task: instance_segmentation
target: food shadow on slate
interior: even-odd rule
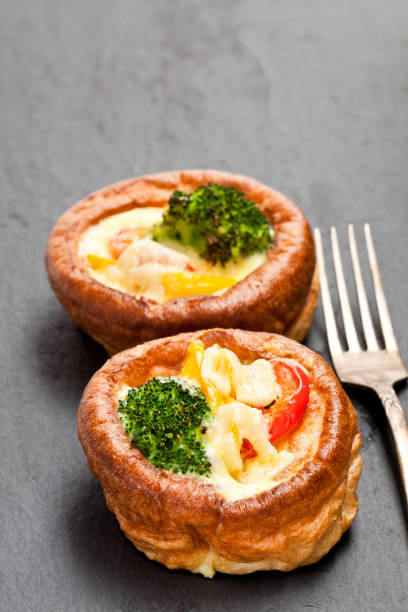
[[[365,451],[375,442],[377,437],[380,438],[379,444],[382,446],[382,451],[387,470],[392,474],[392,478],[396,489],[395,503],[399,503],[397,510],[403,514],[408,529],[408,517],[398,461],[394,443],[384,410],[382,403],[373,391],[347,385],[345,389],[358,415],[362,440],[362,448],[363,470],[370,469],[366,462],[370,460],[365,458]],[[396,391],[407,386],[402,383],[396,387]],[[405,537],[408,543],[408,534],[405,530]]]
[[[104,348],[82,331],[75,324],[62,308],[56,303],[54,298],[50,296],[49,302],[44,307],[36,323],[35,330],[26,339],[26,349],[28,357],[27,362],[30,366],[35,368],[37,374],[59,397],[64,398],[63,405],[72,405],[72,410],[75,414],[83,391],[92,376],[106,361],[109,357]]]
[[[62,519],[64,528],[69,537],[68,550],[72,556],[73,564],[78,567],[84,580],[93,580],[103,585],[103,589],[112,592],[120,592],[125,583],[131,601],[151,600],[152,607],[164,601],[169,604],[168,609],[172,609],[170,597],[180,601],[187,586],[193,581],[197,600],[182,609],[195,609],[196,604],[201,600],[215,610],[217,603],[228,599],[229,590],[236,593],[236,589],[242,588],[246,595],[255,592],[266,597],[271,591],[276,595],[291,587],[295,583],[302,584],[306,581],[309,586],[316,580],[321,583],[323,574],[329,574],[340,557],[348,555],[353,545],[353,529],[347,531],[336,546],[316,564],[301,567],[291,572],[265,571],[242,575],[230,575],[217,572],[211,580],[184,570],[169,570],[162,565],[150,560],[142,553],[137,550],[121,531],[114,515],[108,510],[100,485],[91,475],[87,475],[84,470],[83,476],[78,480],[75,489],[67,487],[67,501],[61,506],[67,509]],[[170,580],[172,596],[169,594]]]

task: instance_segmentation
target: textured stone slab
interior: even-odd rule
[[[406,159],[408,154],[407,3],[402,0],[346,0],[341,3],[257,0],[253,2],[105,1],[3,0],[0,4],[0,208],[2,300],[0,306],[2,368],[1,381],[0,609],[7,611],[103,610],[304,610],[406,610],[408,563],[407,524],[402,510],[397,469],[379,402],[369,394],[353,392],[351,396],[359,414],[363,439],[364,472],[359,489],[361,509],[355,524],[337,547],[317,565],[286,574],[263,573],[240,577],[218,575],[212,582],[183,572],[170,572],[139,554],[121,533],[88,469],[76,435],[75,412],[84,385],[106,358],[103,350],[82,334],[56,302],[48,286],[43,265],[43,254],[47,236],[56,219],[69,205],[92,190],[110,182],[146,172],[189,167],[212,167],[246,173],[275,186],[301,204],[312,224],[322,226],[371,223],[401,351],[408,361],[408,336],[406,320],[408,252],[406,246],[408,220]],[[328,356],[322,316],[319,310],[306,344]],[[402,389],[402,403],[408,405],[408,393]]]

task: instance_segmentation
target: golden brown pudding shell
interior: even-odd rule
[[[78,432],[91,471],[101,482],[108,506],[115,514],[125,535],[146,555],[172,569],[183,568],[209,576],[215,571],[240,574],[267,569],[289,570],[319,560],[339,539],[352,522],[358,509],[356,490],[361,470],[360,437],[356,413],[333,371],[321,357],[294,341],[278,335],[237,330],[215,329],[182,334],[149,342],[117,354],[94,375],[84,392],[78,411]],[[289,446],[296,458],[279,475],[280,483],[269,490],[252,497],[228,503],[204,479],[170,473],[153,467],[130,442],[118,417],[116,393],[122,383],[137,386],[157,375],[179,375],[191,339],[201,339],[206,347],[215,343],[234,351],[243,362],[251,362],[258,358],[273,359],[280,357],[295,359],[308,370],[310,382],[310,400],[301,424],[290,435]]]
[[[46,263],[50,283],[60,302],[81,328],[104,346],[110,354],[149,340],[183,332],[220,326],[282,333],[298,340],[303,339],[310,327],[317,300],[318,283],[315,262],[314,244],[308,223],[299,208],[285,196],[255,180],[241,175],[209,170],[196,170],[159,173],[117,183],[93,193],[72,207],[59,219],[49,238],[46,253]],[[190,192],[199,186],[211,182],[235,186],[259,206],[275,230],[275,243],[268,253],[266,262],[223,294],[174,299],[164,303],[134,296],[102,284],[90,276],[83,258],[78,253],[78,244],[82,233],[92,225],[109,216],[136,207],[156,206],[164,207],[175,188]]]

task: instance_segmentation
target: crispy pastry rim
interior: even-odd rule
[[[318,285],[315,260],[314,243],[309,226],[303,214],[295,204],[279,192],[249,177],[215,170],[189,170],[153,174],[116,183],[93,193],[70,208],[57,222],[49,238],[46,251],[46,264],[50,283],[59,300],[78,325],[99,342],[112,354],[141,342],[178,333],[220,326],[282,333],[298,340],[303,339],[310,327],[317,300]],[[266,262],[223,294],[219,295],[175,299],[161,304],[149,299],[137,297],[104,285],[89,275],[84,260],[78,253],[78,244],[82,233],[91,225],[109,216],[136,207],[153,206],[164,207],[174,189],[189,191],[209,182],[234,186],[259,206],[275,229],[275,243],[268,253]]]
[[[278,335],[237,330],[212,329],[155,340],[122,352],[111,359],[94,375],[84,392],[78,411],[78,433],[91,471],[101,482],[109,508],[115,513],[124,532],[141,551],[170,568],[184,568],[211,576],[215,570],[230,573],[245,573],[261,569],[278,569],[286,571],[301,565],[315,562],[335,544],[354,519],[358,508],[356,490],[361,470],[359,451],[361,443],[356,413],[333,371],[321,357],[293,340]],[[241,360],[249,362],[257,358],[294,358],[308,370],[310,381],[310,401],[302,423],[293,435],[302,452],[279,477],[282,481],[271,489],[249,498],[227,503],[217,492],[214,487],[195,477],[174,474],[153,467],[130,442],[118,417],[115,395],[120,383],[136,386],[156,375],[178,375],[189,344],[193,338],[200,338],[206,346],[216,343],[235,351]],[[321,418],[321,429],[318,436],[304,445],[305,436],[311,436],[313,418]]]

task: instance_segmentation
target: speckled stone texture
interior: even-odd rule
[[[407,303],[408,155],[408,4],[403,0],[345,0],[338,2],[291,0],[160,1],[0,0],[0,158],[2,297],[0,306],[2,367],[1,372],[0,609],[6,611],[170,611],[247,610],[406,611],[408,595],[407,520],[403,513],[398,470],[380,404],[369,392],[350,392],[362,427],[364,468],[359,490],[361,509],[351,530],[319,564],[287,574],[273,572],[237,577],[218,575],[211,581],[183,572],[172,572],[148,560],[127,541],[106,506],[99,485],[90,475],[76,433],[75,410],[86,382],[107,357],[103,350],[80,332],[55,300],[47,282],[42,258],[48,234],[59,215],[75,201],[104,184],[143,173],[180,168],[207,167],[249,174],[285,193],[302,207],[313,225],[320,225],[326,234],[330,224],[337,224],[344,238],[347,222],[355,222],[360,238],[362,221],[371,222],[385,286],[402,354],[408,359]],[[322,313],[319,308],[306,344],[328,357]],[[399,396],[407,407],[408,395],[404,387]]]

